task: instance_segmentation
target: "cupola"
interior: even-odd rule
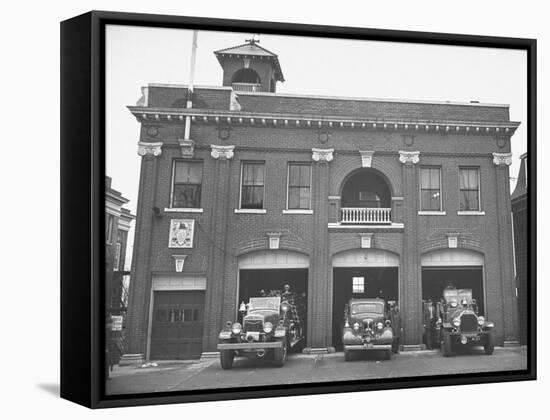
[[[284,78],[277,55],[260,46],[258,40],[252,38],[244,44],[220,50],[214,52],[223,70],[223,86],[231,86],[235,91],[264,92],[276,92],[276,82],[284,82]]]

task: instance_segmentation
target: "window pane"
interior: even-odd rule
[[[300,209],[309,209],[310,204],[309,199],[309,194],[310,190],[308,186],[304,188],[300,188],[299,190],[300,194],[300,206],[299,204]]]
[[[290,165],[289,168],[289,186],[299,186],[300,178],[300,166],[296,165]]]
[[[263,185],[264,177],[264,163],[247,163],[243,165],[243,185]]]
[[[198,184],[202,182],[202,162],[185,162],[180,161],[176,162],[175,175],[175,183],[187,183]]]
[[[200,310],[198,309],[193,309],[193,321],[200,321]]]
[[[192,310],[193,309],[186,309],[182,312],[184,312],[184,315],[183,322],[189,322],[193,321]]]
[[[469,179],[469,189],[478,189],[478,171],[474,169],[470,169],[469,171],[468,169]]]
[[[242,186],[242,199],[241,208],[255,209],[259,209],[263,208],[263,186]]]
[[[440,211],[440,194],[439,190],[426,189],[422,191],[421,195],[422,205],[422,210],[431,211]]]
[[[439,189],[440,183],[439,169],[433,168],[431,168],[430,171],[430,187],[433,189],[437,188],[438,189]]]
[[[309,187],[310,183],[310,165],[300,165],[300,186],[304,187],[307,186]]]
[[[200,207],[201,195],[201,185],[183,184],[174,185],[173,197],[173,201],[172,206],[178,208],[196,208]]]
[[[430,172],[428,168],[421,168],[421,188],[430,188]]]
[[[157,309],[156,320],[156,321],[161,322],[166,322],[168,317],[166,316],[168,315],[166,310],[162,309],[158,310]]]
[[[459,174],[459,181],[460,189],[467,189],[468,187],[468,175],[467,170],[463,169],[460,169]]]
[[[299,208],[300,200],[299,188],[289,188],[289,190],[288,205],[289,209],[294,209]]]
[[[352,292],[355,293],[364,293],[364,277],[353,277],[352,280]]]

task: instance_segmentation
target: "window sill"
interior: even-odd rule
[[[266,209],[234,209],[234,213],[243,214],[266,214]]]
[[[203,208],[166,208],[165,207],[164,212],[169,213],[203,213]]]
[[[418,211],[418,215],[427,215],[440,216],[444,216],[446,215],[446,211]]]
[[[470,215],[477,216],[484,216],[486,212],[482,211],[457,211],[457,215],[462,216]]]
[[[282,214],[312,214],[314,213],[313,210],[309,209],[284,209],[283,211],[282,209]]]

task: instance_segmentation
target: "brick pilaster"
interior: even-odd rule
[[[124,354],[139,355],[143,360],[147,352],[147,341],[149,312],[153,308],[149,308],[151,293],[151,241],[153,221],[153,214],[157,177],[158,157],[161,153],[162,143],[144,143],[140,142],[138,152],[142,157],[136,219],[136,229],[135,233],[132,263],[132,277],[130,282],[125,345]],[[139,359],[131,358],[138,361]]]
[[[404,200],[403,205],[403,220],[404,224],[403,243],[403,250],[400,260],[399,274],[400,288],[399,296],[405,345],[422,345],[422,310],[421,301],[422,297],[421,284],[421,271],[418,247],[417,217],[418,205],[418,170],[419,152],[400,152],[400,161],[402,165],[402,179]]]
[[[518,306],[516,296],[516,285],[513,273],[513,256],[512,237],[511,204],[509,180],[509,166],[511,163],[511,154],[503,154],[495,153],[493,161],[495,165],[496,177],[496,194],[498,233],[499,260],[502,301],[501,311],[504,322],[504,336],[503,338],[505,343],[514,343],[518,342]]]
[[[227,225],[229,205],[230,172],[234,146],[212,146],[211,156],[215,159],[214,177],[210,181],[214,183],[214,197],[218,198],[212,202],[209,217],[209,240],[207,282],[205,301],[205,316],[203,334],[203,352],[216,351],[217,337],[223,323],[222,316],[224,297],[224,291],[225,265],[228,258],[226,252],[230,250],[227,246]]]
[[[314,213],[313,228],[313,239],[314,247],[310,262],[308,282],[308,331],[307,343],[308,347],[321,348],[330,346],[331,337],[330,320],[331,320],[330,295],[332,276],[332,268],[329,256],[328,231],[329,209],[328,195],[329,191],[329,163],[333,158],[333,149],[313,149],[313,179],[312,200]]]

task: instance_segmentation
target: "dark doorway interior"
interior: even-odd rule
[[[241,269],[239,273],[239,297],[238,304],[244,301],[246,304],[250,297],[260,297],[260,291],[263,290],[268,293],[273,290],[283,291],[285,283],[289,285],[290,289],[304,306],[303,310],[306,315],[308,298],[307,294],[308,278],[308,269]],[[302,320],[304,335],[307,333],[307,319]]]
[[[338,350],[342,349],[341,337],[344,320],[344,307],[350,298],[379,298],[389,301],[398,301],[398,267],[359,267],[357,268],[334,268],[333,277],[333,283],[332,338],[333,345]],[[364,278],[364,284],[363,293],[359,292],[361,282],[355,284],[357,293],[354,293],[353,277],[360,278]]]
[[[483,271],[482,267],[426,267],[422,269],[422,300],[430,299],[434,302],[439,301],[442,296],[442,292],[445,287],[449,285],[454,286],[459,289],[464,288],[472,289],[472,296],[476,300],[480,314],[485,315],[483,283]]]

